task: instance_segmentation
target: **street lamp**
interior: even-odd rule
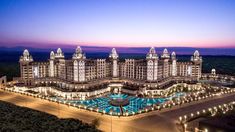
[[[187,128],[187,124],[184,124],[184,131],[186,132]]]
[[[113,110],[111,108],[110,112],[111,118],[111,132],[112,132],[112,116]]]
[[[60,117],[60,103],[57,103],[58,113],[58,117]]]
[[[180,115],[179,119],[181,123],[182,120],[182,117]]]

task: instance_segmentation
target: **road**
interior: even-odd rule
[[[196,102],[185,104],[181,106],[176,106],[170,109],[165,109],[161,111],[155,111],[147,113],[129,117],[112,117],[107,115],[103,115],[99,113],[87,111],[88,110],[82,110],[69,106],[36,98],[30,96],[22,95],[17,93],[13,93],[0,90],[0,100],[12,103],[17,105],[26,107],[45,112],[50,114],[55,115],[60,118],[76,118],[88,123],[90,123],[96,118],[100,119],[100,123],[99,129],[105,131],[110,132],[112,127],[112,132],[140,132],[138,131],[145,132],[151,132],[155,131],[163,132],[161,131],[168,132],[179,131],[177,127],[176,122],[179,116],[200,110],[220,104],[226,103],[235,100],[235,93],[219,96],[203,100]],[[110,124],[112,119],[112,125]]]

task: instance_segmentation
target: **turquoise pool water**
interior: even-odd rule
[[[166,98],[143,98],[132,96],[130,96],[126,94],[112,94],[102,97],[86,100],[68,100],[65,102],[70,102],[70,103],[86,107],[86,109],[92,109],[102,113],[110,113],[112,110],[112,114],[115,115],[123,115],[127,113],[130,114],[136,113],[142,110],[145,110],[145,108],[152,106],[156,104],[160,104],[172,99],[176,97],[177,98],[184,95],[184,93],[177,93],[173,95]],[[127,99],[129,100],[129,104],[125,106],[112,106],[110,103],[111,100],[115,99]]]

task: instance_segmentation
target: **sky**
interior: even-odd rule
[[[161,47],[184,47],[227,48],[235,48],[235,0],[0,0],[0,46],[25,46],[40,47],[40,43],[49,46],[56,44],[80,45],[91,46],[129,47],[146,47],[150,46]]]

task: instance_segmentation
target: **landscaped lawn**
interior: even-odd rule
[[[79,120],[75,119],[60,119],[55,116],[45,113],[27,108],[23,107],[20,107],[6,102],[0,101],[0,131],[3,132],[21,132],[25,131],[30,132],[69,132],[73,131],[78,132],[96,132],[98,131],[95,126],[84,123]]]

